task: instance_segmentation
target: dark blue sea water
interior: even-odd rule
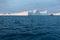
[[[0,16],[0,40],[60,40],[60,16]]]

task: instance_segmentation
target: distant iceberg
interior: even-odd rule
[[[0,16],[25,16],[32,15],[60,15],[60,11],[59,13],[50,13],[48,14],[48,11],[46,10],[41,11],[35,10],[31,10],[29,11],[25,11],[17,13],[0,13]]]
[[[59,13],[52,13],[55,15],[60,15],[60,11]]]
[[[30,15],[47,15],[47,10],[40,11],[36,10],[32,10],[27,13]]]
[[[8,14],[10,13],[6,13],[4,14],[5,13],[0,13],[0,16],[28,16],[28,11],[23,11],[25,12],[16,13],[12,13]]]
[[[30,15],[60,15],[60,12],[56,13],[48,13],[48,11],[46,10],[40,11],[36,10],[32,10],[27,13]]]

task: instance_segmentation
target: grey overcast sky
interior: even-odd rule
[[[35,9],[42,10],[46,9],[47,10],[50,12],[59,12],[60,10],[60,0],[0,0],[0,12],[4,12],[2,13],[9,12],[7,13],[19,12],[29,10]]]

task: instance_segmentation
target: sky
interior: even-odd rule
[[[6,13],[14,13],[18,12],[31,10],[35,9],[42,10],[48,10],[50,12],[59,12],[60,10],[60,0],[0,0],[0,14],[1,12]]]

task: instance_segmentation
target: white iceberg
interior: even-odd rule
[[[5,13],[0,13],[0,16],[28,16],[28,11],[23,11],[25,12],[16,13],[12,13],[8,14],[10,13],[6,13],[4,14]]]

